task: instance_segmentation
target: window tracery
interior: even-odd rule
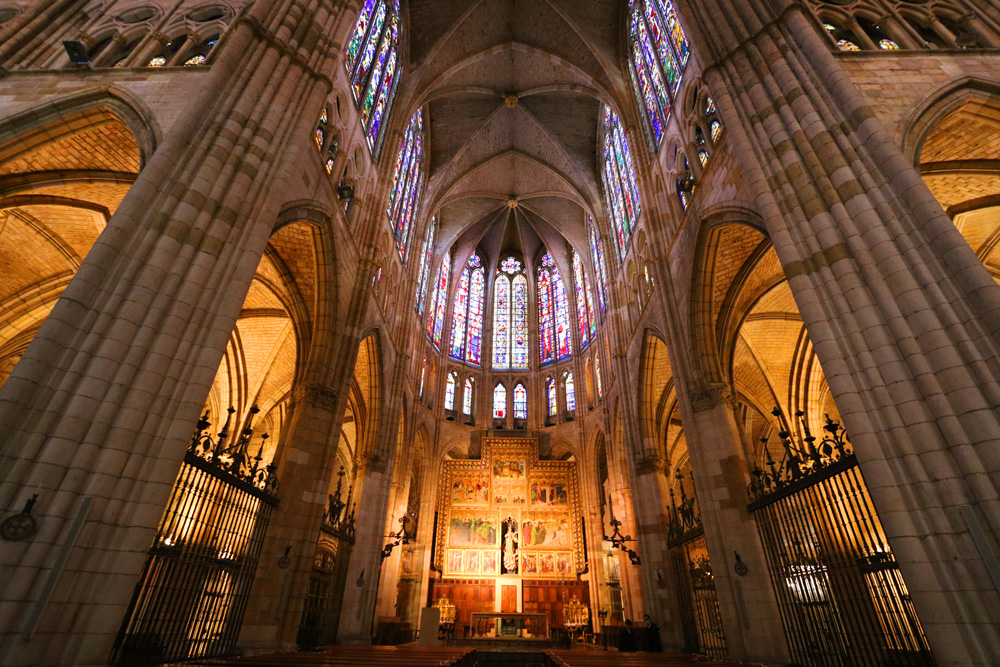
[[[630,27],[631,49],[629,57],[629,72],[633,89],[645,113],[647,124],[647,135],[653,150],[659,146],[671,108],[671,104],[680,87],[683,72],[690,56],[690,46],[671,0],[630,0]]]
[[[513,257],[507,257],[500,263],[494,279],[493,344],[493,368],[501,370],[511,368],[521,369],[528,367],[528,347],[527,304],[528,296],[527,281],[522,263]]]
[[[314,134],[314,141],[320,154],[325,156],[324,166],[328,175],[332,173],[334,169],[336,154],[339,147],[339,136],[330,126],[330,105],[325,105],[322,110]]]
[[[478,254],[473,253],[462,273],[458,284],[454,302],[451,336],[450,353],[453,358],[464,360],[478,365],[481,360],[481,340],[483,320],[483,308],[485,281],[485,274],[482,261]]]
[[[572,259],[579,336],[581,350],[587,346],[596,331],[596,323],[593,302],[593,293],[588,274],[578,253],[574,249]]]
[[[606,204],[615,229],[620,258],[624,258],[641,210],[633,161],[620,119],[607,105],[605,109],[604,127],[605,131],[603,177]]]
[[[383,133],[385,119],[390,112],[399,74],[397,70],[397,47],[399,24],[399,0],[366,0],[354,28],[345,53],[345,64],[351,83],[352,91],[369,147],[374,155],[378,154]]]
[[[386,211],[390,224],[393,229],[400,258],[405,262],[413,222],[419,201],[423,180],[422,162],[423,158],[423,127],[422,110],[418,109],[411,118],[396,160],[392,187],[390,191]]]
[[[418,272],[418,284],[415,302],[415,308],[419,316],[423,314],[427,295],[428,286],[433,249],[437,223],[436,217],[431,219],[421,252],[420,259],[420,264]]]
[[[441,347],[447,297],[451,260],[450,253],[446,252],[439,267],[434,287],[431,293],[431,299],[428,307],[427,318],[427,334],[436,347]]]
[[[572,352],[569,318],[565,288],[559,271],[550,253],[546,252],[542,258],[537,271],[539,350],[540,364],[568,357]]]
[[[590,241],[592,260],[595,267],[595,275],[598,287],[597,292],[597,296],[600,309],[602,315],[606,314],[607,304],[607,281],[603,249],[601,241],[594,226],[593,220],[588,215]]]

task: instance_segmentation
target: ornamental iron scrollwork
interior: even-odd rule
[[[351,512],[346,512],[347,507],[351,504],[351,500],[353,493],[353,485],[348,488],[347,501],[342,501],[342,485],[345,472],[342,466],[338,473],[338,482],[335,492],[328,496],[328,506],[324,513],[322,528],[325,532],[345,540],[353,544],[355,535],[355,516],[356,504],[351,506]]]
[[[674,477],[678,481],[680,502],[672,487],[670,491],[671,506],[668,510],[668,546],[675,546],[694,538],[704,533],[701,515],[697,502],[693,493],[689,496],[686,491],[683,472],[677,468]],[[693,471],[691,477],[693,486]]]
[[[236,410],[230,406],[225,424],[214,440],[208,429],[212,426],[207,410],[198,422],[188,452],[188,458],[195,458],[201,465],[208,464],[209,469],[226,474],[247,484],[273,498],[277,497],[278,489],[277,466],[273,464],[263,465],[263,453],[270,434],[262,434],[260,445],[255,456],[251,456],[249,449],[254,432],[252,423],[254,418],[259,412],[259,408],[254,406],[249,411],[250,415],[245,428],[237,432],[230,433],[230,423]]]
[[[799,419],[804,436],[801,442],[794,441],[786,425],[778,434],[785,452],[779,464],[774,461],[767,447],[767,437],[761,438],[765,459],[763,468],[756,464],[751,472],[752,480],[748,487],[748,493],[751,504],[760,502],[791,487],[797,483],[830,468],[837,463],[854,463],[854,451],[841,424],[825,414],[824,435],[817,445],[817,437],[812,434],[804,417],[805,413],[800,410],[794,414]],[[780,422],[784,422],[781,411],[776,407],[771,412]]]

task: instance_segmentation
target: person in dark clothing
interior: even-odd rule
[[[658,625],[652,622],[649,614],[644,614],[645,632],[645,647],[648,652],[662,652],[663,648]]]
[[[635,652],[637,649],[637,636],[633,628],[633,624],[631,618],[625,621],[625,626],[619,634],[619,645],[618,647],[620,652]]]

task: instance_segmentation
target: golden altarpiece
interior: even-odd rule
[[[546,637],[549,628],[564,626],[563,607],[573,596],[589,605],[588,584],[581,578],[587,570],[577,462],[540,460],[537,438],[483,438],[481,459],[444,461],[439,489],[434,566],[440,577],[432,580],[431,600],[447,597],[457,608],[456,630],[472,637],[520,632],[521,636]],[[500,613],[509,621],[504,629],[498,621]]]

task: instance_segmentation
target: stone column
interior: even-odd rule
[[[0,655],[13,664],[105,664],[199,415],[282,203],[284,161],[300,160],[300,138],[311,131],[312,113],[330,85],[319,72],[331,67],[325,52],[310,63],[294,53],[322,53],[319,43],[330,15],[296,0],[261,0],[232,26],[227,44],[199,92],[154,153],[0,392],[0,498],[17,505],[39,488],[34,514],[41,530],[30,542],[6,543],[0,554],[0,568],[14,585],[0,590]],[[51,3],[69,11],[74,3]]]
[[[286,650],[295,648],[303,604],[307,591],[331,478],[334,474],[342,420],[353,375],[349,375],[336,388],[318,384],[305,385],[296,390],[291,418],[287,427],[287,438],[278,453],[280,460],[278,476],[282,484],[279,503],[270,520],[242,628],[239,646],[256,650]],[[287,568],[279,568],[278,562],[287,549],[292,562]],[[358,341],[352,338],[344,341],[345,353],[349,355],[352,346],[356,352]]]
[[[1000,464],[1000,290],[981,263],[809,21],[792,3],[778,16],[773,3],[726,0],[678,0],[694,44],[709,65],[704,75],[730,131],[729,139],[747,177],[859,459],[860,466],[939,665],[991,665],[1000,663],[1000,597],[989,571],[996,564],[985,543],[1000,534],[1000,503],[997,492]]]
[[[686,391],[680,398],[685,431],[698,502],[710,555],[726,640],[727,651],[731,657],[769,662],[786,662],[789,658],[780,616],[755,520],[747,510],[748,463],[743,452],[732,410],[725,400],[729,391],[721,386],[705,386]],[[736,553],[747,568],[745,576],[735,573]]]
[[[403,388],[410,356],[400,353],[394,360],[393,373],[384,375],[392,380],[381,394],[378,434],[369,451],[364,453],[359,466],[359,478],[355,488],[358,499],[355,544],[348,572],[338,638],[344,643],[370,643],[374,628],[374,617],[382,567],[381,553],[389,532],[399,527],[395,519],[391,528],[387,529],[386,518],[390,500],[391,484],[399,435]]]

